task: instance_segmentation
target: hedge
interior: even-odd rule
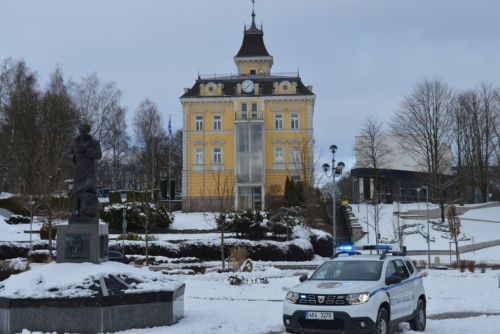
[[[23,201],[21,198],[15,197],[10,197],[8,198],[4,198],[0,199],[0,208],[2,208],[11,211],[13,214],[25,216],[29,216],[30,214],[29,210],[23,205]]]
[[[265,241],[255,241],[240,239],[226,239],[225,245],[228,253],[229,248],[238,246],[245,248],[248,252],[248,257],[253,260],[270,261],[306,261],[311,260],[314,256],[314,251],[310,242],[305,239],[297,239],[287,242]],[[149,255],[154,256],[161,256],[173,258],[186,257],[195,257],[205,261],[213,261],[220,260],[220,244],[218,239],[200,241],[198,240],[184,241],[179,243],[161,242],[152,241],[149,245]],[[125,253],[128,255],[145,255],[145,243],[136,241],[125,241]],[[122,251],[122,242],[110,242],[110,249]]]

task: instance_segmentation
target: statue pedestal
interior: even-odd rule
[[[89,262],[97,264],[108,260],[108,224],[98,224],[98,218],[88,217],[70,217],[68,225],[57,225],[57,262],[62,263],[74,263]]]

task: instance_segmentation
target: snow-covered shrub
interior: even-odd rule
[[[480,262],[478,266],[479,266],[480,270],[481,273],[485,273],[487,268],[487,264],[484,262]]]
[[[467,261],[467,269],[470,271],[468,272],[474,273],[475,271],[475,261]]]
[[[16,258],[10,260],[0,261],[0,281],[2,281],[6,279],[12,275],[25,271],[26,267],[26,262],[24,259],[20,258]]]
[[[7,219],[5,219],[5,222],[10,225],[25,224],[29,224],[31,220],[30,221],[30,217],[28,217],[20,215],[12,215]]]
[[[225,220],[220,216],[216,221],[218,225],[218,229],[225,228],[226,231],[235,233],[238,237],[256,240],[263,239],[268,231],[268,227],[267,227],[269,212],[267,211],[244,210],[244,211],[225,212]],[[225,224],[224,226],[220,225],[223,223]]]
[[[29,211],[23,204],[23,200],[17,197],[10,197],[6,198],[0,198],[0,208],[2,208],[10,211],[15,214],[27,216],[29,215]]]
[[[27,259],[28,259],[30,263],[48,263],[49,261],[49,254],[48,250],[31,250],[27,255]]]
[[[271,218],[268,224],[270,231],[275,235],[286,235],[289,240],[291,237],[292,231],[295,226],[304,224],[304,219],[301,207],[295,206],[297,207],[281,207]]]
[[[174,215],[169,212],[163,204],[159,204],[140,202],[127,202],[122,204],[114,204],[105,206],[101,212],[101,219],[109,224],[110,229],[119,231],[122,230],[123,214],[123,209],[126,209],[127,228],[128,230],[139,231],[143,229],[142,224],[143,217],[145,216],[145,204],[149,205],[152,219],[155,223],[153,224],[158,228],[166,228],[172,224],[174,220]]]
[[[227,279],[230,285],[237,286],[244,284],[245,284],[249,281],[243,276],[239,275],[231,275],[233,276],[229,276],[228,279]]]

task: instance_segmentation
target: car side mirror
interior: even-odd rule
[[[306,275],[301,275],[299,278],[299,280],[301,283],[307,280],[308,278],[308,276]]]
[[[394,274],[386,278],[386,285],[392,285],[401,283],[401,277],[398,275]]]

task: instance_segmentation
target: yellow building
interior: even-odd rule
[[[311,87],[303,84],[298,73],[288,74],[272,74],[273,57],[268,53],[264,43],[262,27],[257,27],[253,11],[251,27],[245,27],[242,45],[234,60],[239,73],[232,75],[199,76],[192,88],[186,88],[184,94],[180,99],[183,109],[183,168],[182,191],[184,211],[203,211],[237,209],[263,209],[271,201],[283,195],[286,176],[307,183],[312,176],[313,160],[313,120],[315,97]]]

